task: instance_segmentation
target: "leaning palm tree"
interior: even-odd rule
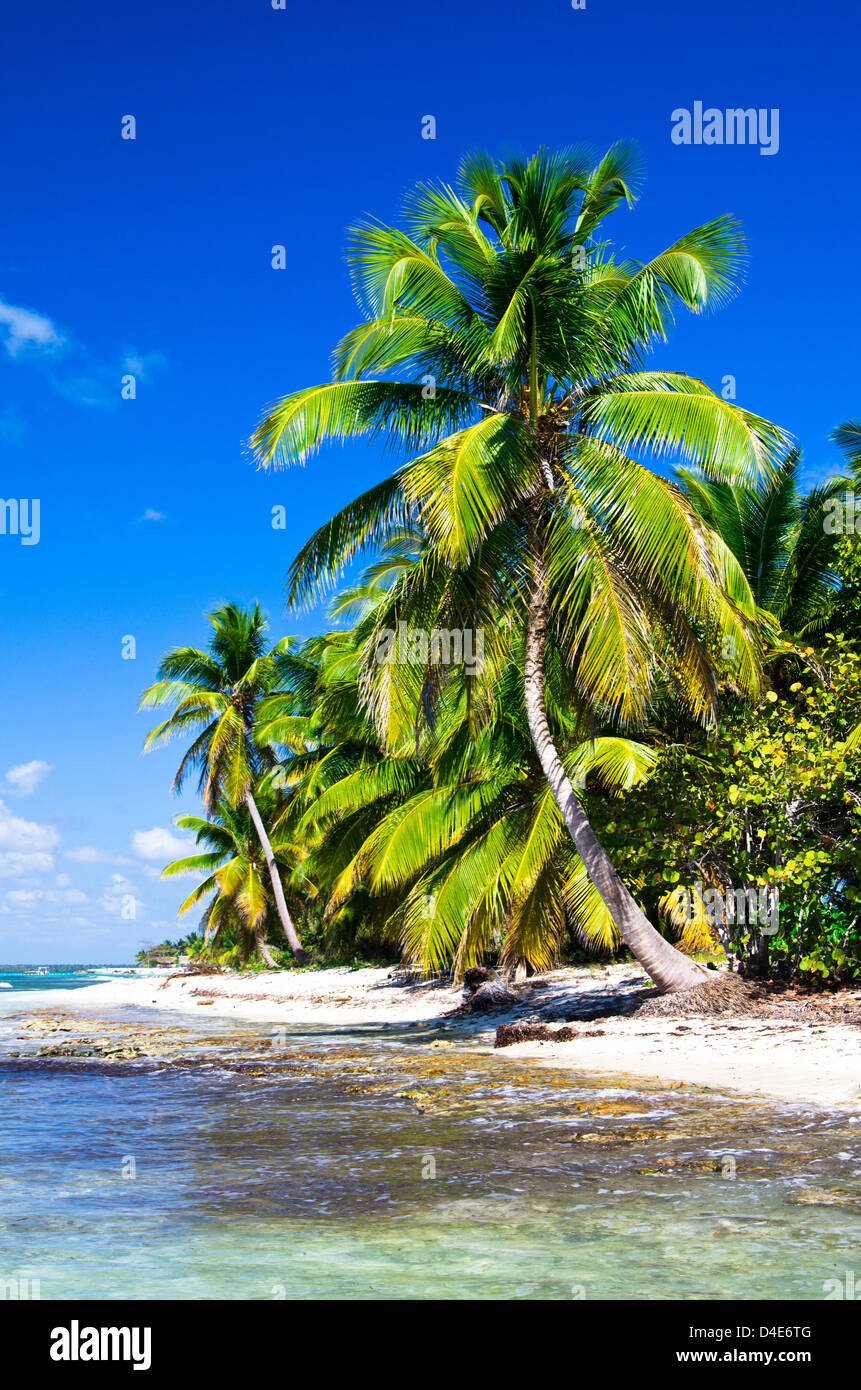
[[[389,622],[416,630],[412,594],[430,556],[422,537],[405,531],[387,538],[376,561],[329,606],[330,618],[351,618],[353,627],[306,641],[298,656],[315,669],[301,749],[296,750],[297,701],[278,693],[258,708],[258,736],[279,746],[283,778],[292,788],[283,815],[305,850],[301,869],[327,907],[326,917],[333,937],[360,923],[380,938],[397,938],[408,959],[426,971],[453,965],[458,974],[494,947],[506,967],[546,967],[553,961],[564,925],[592,949],[616,945],[616,931],[564,828],[531,743],[510,643],[502,643],[506,666],[495,670],[493,711],[481,709],[474,678],[464,684],[443,666],[433,671],[395,664],[365,672],[363,656]],[[657,755],[644,745],[593,730],[585,743],[578,727],[570,672],[557,661],[549,669],[546,696],[566,767],[578,786],[589,776],[616,793],[646,776]],[[435,619],[450,596],[450,576],[440,570],[435,584],[418,583],[423,605],[431,593]],[[433,719],[422,719],[432,676]],[[485,661],[499,656],[500,643],[488,642]],[[363,710],[359,693],[364,682],[367,696]]]
[[[678,468],[677,479],[701,518],[721,535],[742,567],[758,606],[772,614],[787,635],[806,637],[825,627],[839,580],[834,568],[834,538],[825,526],[829,502],[840,495],[850,483],[850,479],[837,476],[801,495],[798,486],[800,452],[794,448],[773,472],[755,483],[711,479],[699,470]]]
[[[261,464],[298,462],[327,439],[385,435],[408,453],[403,467],[337,513],[301,550],[288,576],[290,601],[306,600],[335,578],[354,555],[407,524],[424,534],[438,566],[471,583],[475,615],[495,631],[497,586],[514,587],[522,640],[523,695],[531,738],[556,805],[587,872],[625,941],[661,989],[682,989],[704,982],[705,972],[674,949],[649,922],[615,871],[580,804],[555,742],[544,696],[545,663],[552,648],[571,668],[582,712],[629,726],[645,721],[655,683],[670,667],[688,704],[704,723],[715,718],[715,655],[726,635],[734,638],[736,686],[751,693],[760,680],[751,591],[731,550],[700,518],[680,490],[636,458],[675,452],[718,478],[755,477],[777,464],[787,444],[779,429],[684,374],[641,367],[653,340],[665,336],[674,302],[695,311],[725,298],[734,285],[743,251],[739,227],[726,216],[697,227],[645,265],[615,258],[600,234],[602,221],[621,201],[631,202],[636,159],[630,144],[615,145],[598,163],[577,150],[496,164],[484,154],[465,159],[458,188],[421,186],[411,201],[406,230],[368,223],[357,228],[350,260],[363,320],[336,347],[334,381],[294,392],[272,408],[251,437]]]
[[[180,815],[176,821],[178,827],[194,832],[200,852],[171,862],[161,871],[164,878],[191,873],[203,873],[204,877],[187,896],[178,909],[178,916],[209,898],[203,917],[204,944],[210,946],[228,928],[234,929],[241,958],[249,954],[246,939],[251,943],[268,966],[278,967],[267,943],[267,929],[275,914],[254,825],[245,807],[235,808],[222,801],[213,811],[211,820],[192,815]],[[283,848],[276,843],[274,854]]]
[[[214,631],[207,651],[183,646],[166,653],[159,665],[157,681],[142,693],[140,709],[173,703],[172,714],[149,733],[144,744],[144,751],[192,730],[196,736],[182,759],[173,782],[173,790],[179,792],[190,770],[199,770],[199,791],[207,811],[221,800],[232,806],[246,805],[265,856],[279,918],[291,952],[300,964],[308,961],[287,907],[276,857],[253,793],[256,784],[272,765],[271,752],[254,741],[253,730],[258,702],[278,689],[292,640],[286,637],[267,650],[265,640],[267,623],[259,604],[248,610],[226,603],[207,616]]]

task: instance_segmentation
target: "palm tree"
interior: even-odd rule
[[[772,614],[786,633],[798,637],[809,636],[827,624],[829,610],[840,580],[834,570],[834,539],[825,526],[828,502],[843,492],[851,480],[837,476],[801,495],[797,487],[801,453],[795,448],[770,474],[752,485],[745,482],[711,479],[698,470],[676,469],[678,481],[701,518],[721,535],[742,567],[758,606]]]
[[[140,709],[173,703],[172,714],[149,733],[144,744],[145,752],[177,735],[195,732],[195,738],[181,760],[172,787],[178,793],[191,769],[199,769],[199,792],[208,811],[221,801],[233,806],[244,803],[256,831],[269,872],[278,915],[291,952],[300,965],[308,961],[290,916],[272,845],[254,798],[254,786],[275,762],[269,750],[255,742],[252,736],[258,702],[278,689],[292,640],[286,637],[267,650],[265,642],[266,618],[258,604],[247,610],[226,603],[206,616],[214,631],[207,651],[181,646],[167,653],[159,664],[157,681],[142,693]]]
[[[832,433],[830,437],[831,442],[835,443],[843,452],[849,465],[857,479],[861,471],[861,420],[849,420],[838,426]]]
[[[165,878],[200,871],[205,876],[179,906],[178,916],[212,895],[203,917],[205,945],[211,944],[227,928],[234,928],[241,957],[246,958],[249,953],[245,937],[249,938],[265,963],[274,969],[278,965],[267,944],[267,927],[274,916],[272,894],[267,888],[255,827],[247,811],[222,802],[213,811],[211,820],[192,815],[180,815],[176,820],[178,827],[194,832],[197,844],[206,848],[197,854],[183,857],[166,865],[161,875]],[[277,855],[283,847],[277,841],[273,852]]]
[[[590,949],[609,949],[618,942],[614,925],[562,823],[558,809],[538,762],[519,698],[520,676],[513,667],[495,720],[475,733],[465,701],[446,707],[429,748],[430,768],[419,777],[408,760],[397,777],[398,759],[382,760],[375,769],[346,775],[310,804],[301,827],[318,838],[317,860],[328,861],[347,836],[354,852],[335,860],[323,885],[329,893],[328,916],[332,917],[358,888],[365,887],[383,915],[387,934],[397,934],[411,960],[427,971],[453,966],[458,976],[495,946],[505,968],[525,963],[537,970],[550,968],[567,924]],[[657,757],[652,750],[629,739],[601,735],[578,745],[569,724],[562,751],[569,774],[578,786],[596,785],[618,793],[646,777]],[[567,722],[553,700],[562,728]]]
[[[360,687],[363,645],[368,633],[368,614],[379,605],[383,592],[372,583],[349,590],[330,609],[331,617],[356,617],[356,625],[308,638],[290,657],[290,672],[283,689],[258,704],[255,739],[277,752],[278,762],[269,779],[279,793],[279,811],[272,830],[302,846],[291,879],[307,898],[326,902],[337,879],[355,855],[374,826],[379,800],[387,787],[390,798],[402,798],[429,779],[426,766],[413,748],[401,757],[383,753],[375,723],[361,704]],[[396,904],[377,897],[369,900],[361,889],[330,923],[326,934],[329,945],[345,940],[359,923],[380,939],[384,934],[384,921]],[[323,835],[313,815],[313,806],[326,804],[333,787],[354,798],[351,813],[340,820],[336,834]]]
[[[704,723],[715,718],[715,652],[729,635],[735,644],[734,683],[751,693],[759,683],[753,600],[742,570],[724,542],[705,525],[679,489],[630,455],[677,452],[718,478],[757,477],[780,459],[786,441],[775,425],[715,395],[702,381],[676,372],[641,369],[654,338],[665,336],[674,302],[695,311],[722,300],[733,287],[743,250],[739,227],[726,216],[697,227],[645,265],[616,259],[598,233],[605,216],[622,201],[631,202],[636,160],[632,146],[620,143],[597,163],[577,150],[496,164],[483,153],[464,160],[458,188],[420,186],[410,204],[407,231],[371,223],[357,227],[350,261],[363,320],[336,348],[334,381],[297,391],[274,405],[251,438],[261,464],[298,462],[327,439],[384,435],[407,451],[407,463],[341,510],[304,545],[289,572],[289,600],[306,599],[335,578],[353,555],[407,524],[424,534],[439,567],[470,584],[487,631],[496,628],[495,587],[515,588],[522,639],[523,698],[532,741],[561,818],[623,939],[661,989],[676,990],[704,982],[706,973],[662,938],[627,891],[585,816],[557,748],[545,701],[545,664],[554,649],[572,670],[581,710],[628,726],[644,721],[656,679],[672,667],[684,698]]]
[[[617,943],[616,931],[563,827],[530,741],[515,662],[506,644],[505,666],[494,673],[495,708],[489,718],[471,683],[449,680],[444,666],[435,673],[434,721],[420,721],[428,672],[396,665],[374,670],[383,695],[371,685],[368,704],[382,717],[382,741],[359,701],[364,649],[396,614],[415,619],[410,596],[430,554],[417,534],[403,532],[387,538],[377,561],[330,605],[330,617],[352,618],[354,627],[308,640],[298,655],[317,674],[305,688],[307,717],[298,745],[297,703],[278,693],[258,707],[258,736],[282,747],[284,778],[292,793],[284,817],[305,850],[301,870],[328,906],[329,934],[340,937],[360,923],[382,938],[397,936],[409,959],[427,971],[453,965],[459,975],[492,947],[499,947],[502,964],[546,968],[553,960],[563,927],[568,923],[587,945],[605,949]],[[557,662],[550,667],[546,697],[563,740],[561,751],[571,776],[584,786],[587,774],[612,791],[624,790],[647,775],[657,755],[634,741],[597,733],[584,743],[571,710],[575,695],[569,671]],[[439,577],[433,611],[438,617],[450,577]]]

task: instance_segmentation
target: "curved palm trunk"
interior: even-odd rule
[[[625,943],[661,991],[676,992],[705,982],[709,976],[700,966],[676,950],[655,930],[622,881],[579,804],[552,738],[547,718],[544,696],[544,655],[549,616],[549,605],[539,516],[533,509],[529,522],[532,574],[527,617],[524,680],[526,710],[531,736],[545,776],[560,812],[590,879],[604,902]]]
[[[265,939],[264,931],[262,922],[258,921],[253,928],[253,935],[256,948],[259,954],[268,966],[272,968],[277,968],[277,963],[271,953]]]
[[[250,790],[246,793],[245,800],[263,850],[272,885],[279,918],[290,949],[298,964],[308,964],[309,957],[302,947],[288,910],[279,873],[270,841],[252,794]]]

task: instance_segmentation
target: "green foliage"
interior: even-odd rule
[[[857,535],[845,535],[836,539],[835,548],[835,569],[840,580],[840,589],[836,598],[830,621],[839,630],[854,641],[861,641],[861,544]]]
[[[797,636],[820,631],[826,626],[839,583],[835,539],[825,527],[829,500],[840,496],[850,480],[839,476],[801,496],[798,491],[800,452],[794,449],[775,469],[755,485],[711,479],[692,469],[677,469],[679,481],[700,516],[722,536],[743,569],[758,607],[771,613],[785,631]]]
[[[673,890],[693,893],[698,883],[727,895],[737,889],[777,894],[780,927],[775,935],[751,921],[717,924],[729,951],[739,957],[747,969],[768,968],[788,977],[808,974],[831,978],[855,978],[861,971],[861,892],[861,755],[845,743],[861,716],[861,658],[855,645],[837,636],[817,658],[809,647],[796,661],[795,678],[768,692],[760,705],[730,704],[711,738],[666,747],[648,786],[627,796],[622,806],[595,812],[604,837],[632,888],[653,912],[662,912],[669,926],[673,916]]]
[[[496,162],[481,153],[464,160],[456,187],[423,185],[412,194],[401,227],[366,222],[354,230],[349,262],[361,319],[334,348],[332,381],[296,389],[270,409],[251,440],[262,466],[299,463],[333,440],[383,441],[401,456],[394,473],[342,508],[303,545],[288,574],[288,600],[305,604],[336,583],[357,555],[375,554],[363,581],[339,595],[332,612],[339,629],[266,650],[263,614],[227,606],[213,615],[211,649],[170,652],[144,703],[175,706],[149,741],[195,732],[176,779],[195,768],[211,821],[195,825],[208,851],[185,862],[205,875],[187,902],[208,900],[223,959],[252,958],[271,908],[255,845],[226,822],[246,795],[263,805],[291,903],[308,941],[330,960],[399,951],[426,969],[462,968],[485,955],[545,968],[567,939],[611,950],[616,930],[566,832],[534,751],[524,701],[524,631],[541,599],[547,618],[540,679],[553,744],[615,862],[654,920],[678,929],[671,891],[685,884],[779,892],[780,930],[770,935],[745,921],[723,931],[726,948],[751,968],[773,962],[784,974],[851,975],[857,964],[856,884],[861,720],[856,649],[837,638],[821,656],[785,638],[820,632],[827,613],[841,609],[849,627],[861,572],[821,526],[829,487],[798,496],[796,460],[781,429],[684,373],[646,369],[646,358],[680,306],[694,312],[723,303],[737,285],[745,243],[732,217],[717,217],[686,233],[647,263],[628,260],[604,236],[603,218],[633,201],[639,172],[633,147],[620,143],[598,160],[579,149]],[[483,631],[486,654],[480,670],[379,660],[380,637],[400,626]],[[835,434],[852,470],[861,469],[861,429],[851,421]],[[689,466],[672,482],[646,466],[666,458]]]
[[[237,808],[222,800],[212,812],[209,820],[191,814],[178,816],[175,821],[180,829],[193,831],[201,853],[186,856],[167,865],[161,873],[164,878],[193,874],[204,875],[179,906],[179,915],[205,903],[202,919],[203,943],[198,955],[224,963],[240,964],[264,958],[276,959],[266,942],[281,936],[270,882],[253,822],[245,807]],[[277,861],[289,866],[291,845],[276,835],[271,843]]]
[[[165,940],[157,944],[142,948],[135,954],[135,963],[141,966],[150,967],[168,962],[175,963],[182,957],[194,958],[199,952],[203,944],[203,937],[196,932],[175,941]]]
[[[379,900],[402,895],[386,925],[397,923],[408,954],[428,966],[466,963],[491,945],[548,964],[570,916],[587,935],[612,939],[606,907],[561,831],[559,814],[525,748],[500,767],[505,737],[527,710],[534,740],[548,745],[544,706],[556,667],[553,757],[584,762],[584,731],[617,738],[645,725],[657,693],[666,690],[704,726],[715,722],[718,669],[742,696],[758,692],[761,668],[754,599],[738,559],[679,489],[646,465],[672,454],[724,482],[755,482],[778,466],[789,444],[781,429],[684,373],[643,369],[654,340],[666,338],[674,310],[719,305],[734,291],[745,251],[739,226],[721,216],[687,232],[647,263],[632,262],[599,237],[603,219],[623,202],[632,205],[638,166],[632,146],[620,143],[598,160],[578,149],[495,162],[481,153],[463,161],[456,188],[423,185],[413,192],[401,228],[366,222],[355,229],[349,264],[362,319],[334,349],[334,381],[293,391],[270,409],[251,439],[262,465],[301,463],[320,445],[338,439],[384,437],[404,458],[396,473],[340,510],[304,545],[287,576],[290,602],[305,602],[329,586],[356,555],[408,533],[416,539],[416,563],[375,603],[375,627],[354,653],[354,678],[388,766],[371,780],[388,796],[413,738],[424,784],[389,808],[371,831],[356,817],[347,861],[330,894],[330,911],[364,883]],[[454,614],[459,626],[493,635],[486,671],[466,680],[380,667],[374,638],[407,615],[420,627],[450,626]],[[422,736],[478,726],[492,735],[452,773]],[[538,634],[535,658],[525,656],[528,629]],[[635,912],[639,941],[655,935]],[[354,785],[328,794],[348,805]],[[529,704],[519,693],[531,663]],[[676,961],[675,982],[694,973]]]
[[[718,217],[686,233],[649,262],[632,262],[599,236],[605,216],[633,198],[638,168],[632,145],[622,143],[597,160],[583,150],[539,151],[529,159],[495,162],[481,153],[463,161],[457,187],[423,185],[410,197],[402,228],[365,223],[355,229],[349,261],[362,320],[334,349],[335,381],[295,391],[274,405],[253,435],[252,445],[262,465],[297,463],[330,440],[382,436],[405,457],[396,473],[344,507],[304,545],[288,573],[288,598],[303,603],[333,583],[349,560],[407,529],[421,539],[428,562],[410,577],[412,603],[458,605],[466,627],[522,629],[533,565],[546,564],[554,643],[573,673],[577,710],[628,728],[644,722],[658,686],[670,680],[697,720],[714,721],[715,669],[726,641],[735,652],[732,676],[740,692],[755,693],[760,673],[751,590],[733,551],[701,519],[682,491],[644,465],[649,458],[685,458],[712,479],[755,481],[778,466],[788,444],[780,429],[682,373],[642,369],[653,340],[666,337],[676,306],[696,312],[723,302],[734,289],[745,252],[740,228],[731,217]],[[538,505],[534,536],[525,522]]]

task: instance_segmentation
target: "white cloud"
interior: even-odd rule
[[[158,522],[165,520],[165,514],[154,509],[148,507],[138,519],[141,522]]]
[[[72,334],[60,330],[48,316],[31,309],[7,303],[0,297],[0,343],[9,357],[44,371],[54,392],[81,405],[115,409],[120,406],[122,377],[130,372],[142,383],[150,380],[153,372],[166,364],[163,355],[157,352],[146,353],[127,347],[121,352],[112,353],[110,360],[96,358]]]
[[[110,852],[91,845],[85,845],[70,849],[64,852],[64,857],[74,862],[88,864],[97,864],[101,863],[127,866],[133,863],[128,857]]]
[[[49,872],[54,868],[53,856],[49,853],[39,852],[25,853],[18,851],[0,852],[0,877],[21,878]]]
[[[120,916],[127,920],[135,920],[143,907],[143,902],[135,896],[132,884],[123,874],[111,874],[104,891],[98,902],[102,910],[112,915]]]
[[[7,354],[14,358],[24,349],[53,353],[63,346],[65,340],[48,317],[28,309],[8,304],[0,299],[0,329]]]
[[[45,890],[45,901],[52,903],[61,903],[65,905],[82,905],[89,902],[89,894],[79,889],[70,888],[59,890]]]
[[[7,892],[6,899],[13,907],[26,911],[43,904],[58,906],[83,905],[89,902],[88,895],[79,889],[18,889]]]
[[[165,359],[162,354],[157,352],[149,353],[138,353],[133,349],[129,349],[124,358],[123,365],[125,371],[134,375],[138,381],[145,382],[149,380],[153,368],[164,366]]]
[[[51,827],[28,821],[11,813],[1,800],[0,802],[0,851],[19,851],[23,853],[49,853],[56,848],[59,841],[58,832]]]
[[[11,792],[19,796],[30,796],[53,769],[53,765],[38,759],[22,764],[16,765],[8,769],[5,774],[5,780]]]
[[[167,829],[156,827],[146,831],[135,831],[132,836],[132,851],[141,859],[167,861],[187,854],[191,847],[190,841],[176,837]]]
[[[123,890],[131,890],[133,885],[127,877],[119,873],[115,873],[109,876],[108,882],[110,887],[118,891]]]
[[[41,895],[40,890],[14,890],[6,894],[7,901],[17,908],[26,909],[36,905]]]

